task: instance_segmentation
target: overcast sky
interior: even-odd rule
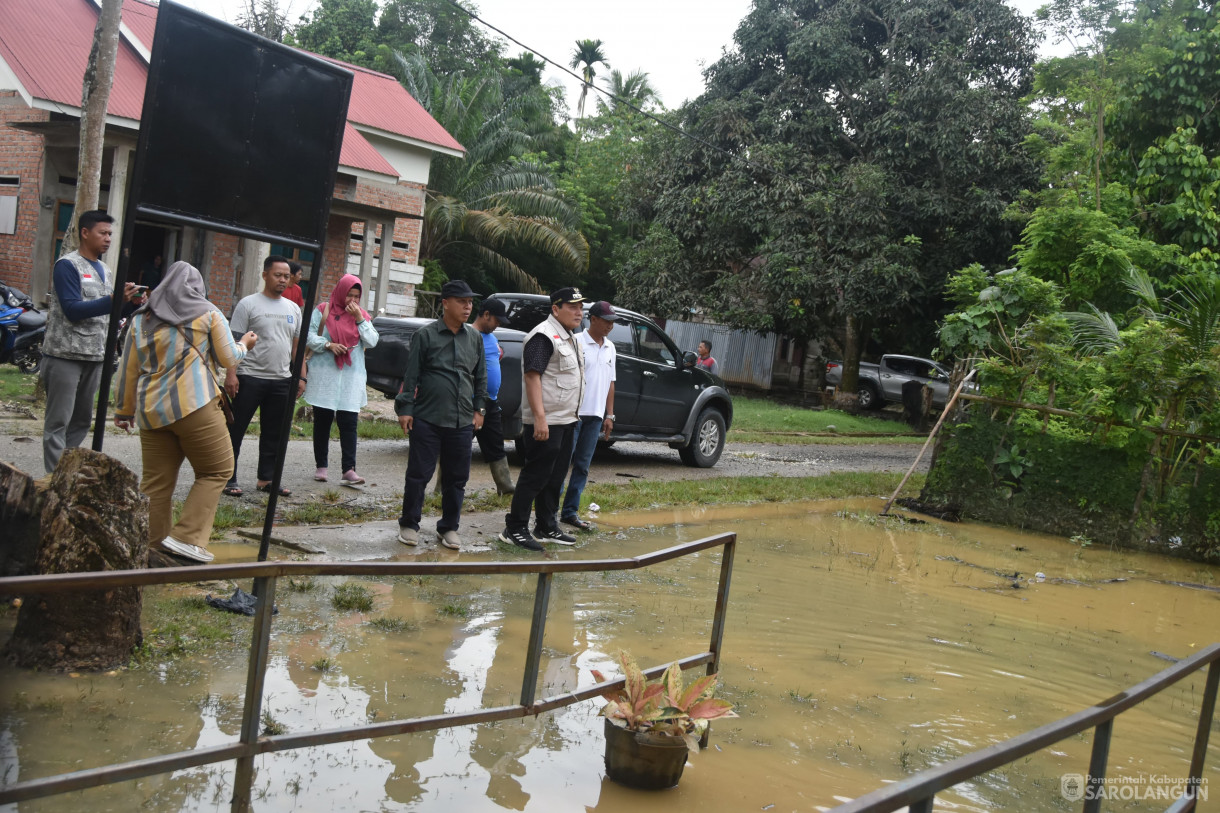
[[[559,3],[554,0],[476,0],[479,17],[543,55],[566,66],[569,62],[577,39],[601,39],[610,66],[627,74],[638,69],[647,71],[665,106],[673,108],[703,92],[702,68],[716,61],[727,46],[731,45],[734,31],[751,6],[751,0],[619,0],[612,3]],[[243,5],[242,0],[178,0],[183,4],[233,23]],[[573,116],[580,82],[552,67],[544,73],[544,81],[559,81],[566,87]],[[294,24],[314,6],[313,0],[284,0]],[[1008,0],[1009,4],[1029,15],[1046,0]],[[522,49],[509,42],[507,53],[514,56]],[[599,79],[609,70],[598,68]]]

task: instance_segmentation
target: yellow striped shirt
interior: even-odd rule
[[[153,429],[165,427],[183,418],[209,403],[219,395],[220,390],[212,371],[204,365],[201,356],[224,368],[232,368],[246,356],[246,347],[234,340],[227,319],[218,310],[212,310],[179,327],[162,323],[150,333],[144,329],[149,314],[141,312],[132,317],[120,365],[120,386],[117,394],[115,418],[135,419],[140,428]],[[187,340],[201,351],[196,354]]]

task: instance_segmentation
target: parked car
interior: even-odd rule
[[[680,351],[669,336],[646,316],[617,307],[620,317],[609,336],[616,348],[615,427],[608,442],[641,441],[665,443],[677,450],[684,464],[704,468],[714,466],[720,457],[733,416],[732,401],[720,378],[694,366],[695,353]],[[521,411],[522,388],[521,354],[524,335],[550,313],[548,297],[530,294],[494,294],[507,305],[510,328],[499,328],[495,334],[504,349],[499,400],[504,417],[505,438],[518,439],[522,432]],[[381,337],[378,345],[365,351],[369,385],[391,397],[399,393],[410,337],[421,327],[432,321],[426,319],[377,317],[373,322]]]
[[[932,406],[943,408],[948,401],[950,372],[938,363],[928,359],[902,355],[884,355],[878,364],[860,362],[857,392],[861,409],[880,409],[888,403],[902,403],[902,386],[909,381],[918,381],[931,388],[933,393]],[[828,387],[837,387],[842,378],[843,362],[831,361],[826,364],[825,380]]]

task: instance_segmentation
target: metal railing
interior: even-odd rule
[[[1208,670],[1188,776],[1181,783],[1184,793],[1166,809],[1166,813],[1186,813],[1196,808],[1220,680],[1220,644],[1213,645],[1104,701],[1060,720],[899,781],[832,809],[833,813],[888,813],[906,808],[912,813],[931,813],[937,793],[1093,728],[1094,734],[1090,761],[1084,783],[1078,790],[1077,799],[1082,800],[1084,813],[1097,813],[1101,810],[1113,723],[1116,717],[1207,666]]]
[[[251,639],[243,713],[239,738],[236,742],[23,781],[0,788],[0,804],[13,803],[236,759],[232,812],[249,811],[254,774],[254,758],[260,754],[524,717],[572,705],[624,686],[624,679],[603,682],[580,690],[537,699],[536,690],[552,581],[554,574],[630,570],[651,566],[714,548],[723,547],[709,650],[679,660],[683,670],[706,665],[708,675],[718,672],[737,534],[725,533],[628,559],[432,563],[276,562],[0,578],[0,593],[18,595],[113,589],[122,586],[143,586],[222,579],[254,578],[254,592],[259,598]],[[278,578],[301,576],[492,575],[497,574],[538,574],[519,704],[294,734],[259,736],[276,585]],[[660,675],[666,664],[644,670],[650,678]]]

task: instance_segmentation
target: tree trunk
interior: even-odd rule
[[[96,451],[80,448],[67,450],[52,476],[43,501],[39,547],[34,565],[38,574],[114,571],[144,568],[148,552],[148,498],[140,492],[136,475],[116,460]],[[32,595],[23,603],[5,653],[18,666],[56,670],[107,669],[125,663],[142,640],[140,621],[142,594],[138,586],[112,589]]]
[[[32,477],[4,462],[0,462],[0,527],[4,528],[3,538],[0,542],[0,575],[7,576],[23,575],[32,572],[38,546],[40,517],[43,503],[43,498]]]
[[[121,0],[100,0],[100,10],[82,86],[81,125],[75,204],[70,224],[63,241],[62,255],[78,249],[79,244],[78,218],[81,213],[98,208],[107,107],[114,77],[121,22]]]
[[[861,346],[859,322],[854,315],[847,315],[845,322],[845,335],[843,365],[843,371],[839,388],[842,392],[853,395],[858,391],[859,377],[859,362],[862,350]]]

